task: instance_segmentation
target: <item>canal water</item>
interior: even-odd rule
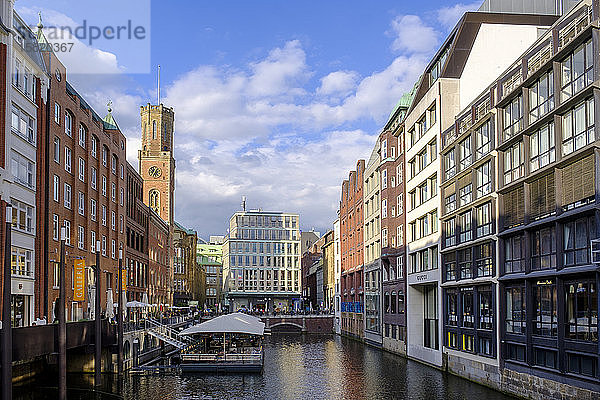
[[[101,392],[94,395],[89,392],[94,376],[69,376],[69,399],[85,399],[90,398],[113,399],[117,398],[151,400],[210,399],[297,399],[305,400],[330,399],[352,400],[357,399],[407,399],[492,400],[509,399],[509,397],[487,388],[418,363],[382,351],[351,340],[332,335],[313,335],[275,334],[265,339],[265,366],[262,374],[248,375],[177,374],[163,375],[128,376],[123,384],[124,392],[117,396],[115,382],[106,382]],[[17,399],[35,399],[56,398],[55,385],[40,381],[16,389]]]

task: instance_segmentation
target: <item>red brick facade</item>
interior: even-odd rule
[[[341,288],[342,310],[342,332],[360,337],[363,335],[363,268],[364,258],[363,249],[364,245],[363,232],[363,188],[365,164],[365,160],[359,160],[355,171],[351,171],[347,180],[342,183],[342,194],[340,204],[340,228],[341,250]]]
[[[67,237],[66,266],[67,315],[69,320],[81,318],[86,314],[89,299],[88,288],[93,275],[88,268],[86,276],[86,302],[73,303],[73,263],[75,258],[85,258],[87,268],[95,264],[95,255],[92,251],[93,240],[101,242],[101,305],[105,309],[107,287],[112,287],[115,300],[118,272],[118,262],[119,248],[125,248],[125,189],[126,139],[115,126],[105,126],[103,121],[67,81],[67,71],[54,54],[46,54],[46,64],[52,66],[50,85],[49,108],[49,129],[46,139],[48,150],[48,170],[44,177],[49,191],[48,202],[40,207],[37,212],[47,216],[45,223],[48,227],[47,264],[49,274],[44,289],[49,292],[50,318],[52,314],[52,304],[58,296],[58,264],[60,257],[60,228],[66,223],[71,227]],[[86,133],[80,134],[81,128]]]

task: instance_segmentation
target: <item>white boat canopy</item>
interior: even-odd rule
[[[240,313],[233,313],[220,316],[188,328],[180,332],[180,335],[205,334],[226,333],[234,333],[256,335],[260,336],[264,335],[264,329],[265,325],[259,318]]]

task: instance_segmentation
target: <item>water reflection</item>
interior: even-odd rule
[[[300,399],[304,400],[325,399],[448,399],[452,400],[471,399],[499,400],[508,398],[497,392],[417,363],[364,345],[354,341],[328,335],[319,336],[309,335],[302,336],[281,334],[268,337],[265,342],[265,367],[262,375],[218,375],[196,374],[170,375],[129,376],[124,383],[124,399],[162,400],[181,399]],[[33,390],[44,386],[41,381],[18,390],[18,399],[31,399],[54,398],[51,389]],[[89,376],[70,376],[70,386],[83,389],[90,389]],[[116,393],[117,382],[106,378],[102,391]],[[70,391],[69,399],[90,398],[90,392]],[[116,398],[112,396],[99,396],[103,399]]]

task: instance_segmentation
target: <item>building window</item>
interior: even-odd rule
[[[70,148],[65,146],[65,170],[70,173],[71,173],[71,150]]]
[[[14,275],[32,277],[34,273],[32,269],[32,251],[25,249],[12,246],[11,251],[11,274]]]
[[[80,215],[84,215],[85,205],[85,198],[84,193],[80,192],[79,193],[78,199],[79,201],[78,207],[78,211]]]
[[[477,272],[477,277],[492,276],[493,274],[492,249],[492,243],[484,243],[479,245],[475,246],[475,261]]]
[[[455,218],[451,218],[445,222],[445,246],[448,247],[454,246],[456,243],[456,229],[455,222],[456,224]]]
[[[36,142],[36,137],[35,135],[36,131],[35,120],[29,115],[19,108],[13,104],[12,108],[12,112],[11,127],[12,132],[19,136],[34,146]]]
[[[91,153],[94,158],[97,158],[97,151],[98,139],[94,136],[92,134],[91,143]]]
[[[14,229],[29,233],[33,233],[33,216],[34,212],[33,207],[14,199],[11,199],[12,211],[12,226]]]
[[[565,285],[566,300],[566,304],[565,308],[566,316],[565,336],[570,339],[594,342],[598,342],[598,294],[596,284],[593,280],[583,280],[576,282],[570,282]]]
[[[59,225],[59,217],[57,214],[53,214],[53,239],[56,241],[60,240],[59,239],[60,228]]]
[[[86,138],[87,134],[85,126],[82,124],[80,124],[79,129],[79,145],[84,148],[85,148],[86,144]]]
[[[381,159],[382,161],[386,159],[387,157],[387,140],[383,140],[381,143],[380,149],[381,153]]]
[[[403,183],[403,165],[402,163],[397,166],[396,171],[397,179],[396,177],[397,184],[399,184]]]
[[[506,356],[508,360],[510,360],[524,363],[526,359],[525,357],[526,353],[524,345],[513,344],[511,343],[507,343],[506,348]]]
[[[514,286],[506,289],[506,319],[505,323],[506,327],[506,333],[525,334],[526,323],[525,300],[525,293],[524,286]]]
[[[387,217],[387,199],[383,199],[381,205],[381,215],[382,219]]]
[[[97,171],[95,167],[91,167],[91,185],[92,189],[96,190],[97,188]]]
[[[60,125],[61,114],[60,110],[60,106],[59,104],[55,102],[54,118],[55,122],[56,123]]]
[[[101,252],[104,257],[106,257],[107,240],[105,235],[102,235],[101,248]]]
[[[533,86],[529,88],[530,124],[534,122],[554,108],[554,89],[553,72],[550,71],[538,79]]]
[[[474,328],[474,300],[473,302],[474,293],[472,288],[461,288],[461,297],[462,301],[461,308],[461,321],[462,327],[469,328]]]
[[[460,272],[460,279],[468,279],[472,278],[473,274],[472,269],[472,251],[470,247],[466,249],[460,250],[458,252],[458,265]]]
[[[454,211],[456,208],[456,197],[455,193],[452,193],[445,198],[445,209],[446,213],[450,213]]]
[[[105,175],[103,175],[102,178],[102,189],[101,191],[103,196],[106,197],[107,195],[107,179]]]
[[[477,168],[477,199],[491,192],[492,191],[491,176],[491,162],[489,161]]]
[[[85,160],[81,158],[79,158],[79,165],[78,176],[80,181],[84,182],[85,180]]]
[[[472,162],[472,154],[471,137],[469,136],[459,144],[460,161],[459,162],[461,171],[469,166]]]
[[[159,212],[160,208],[160,195],[158,190],[154,189],[152,189],[149,194],[149,204],[150,208],[157,212]]]
[[[491,207],[491,203],[486,203],[476,208],[477,226],[476,233],[477,231],[477,237],[479,238],[490,234],[492,229]]]
[[[472,200],[472,184],[470,183],[459,189],[459,194],[460,206],[463,206],[469,204]]]
[[[66,183],[64,185],[64,207],[70,209],[71,207],[71,185],[70,185]]]
[[[107,209],[105,205],[102,205],[102,225],[105,226],[107,225]]]
[[[387,187],[387,171],[385,168],[381,173],[381,187],[382,189],[386,189]]]
[[[557,334],[557,318],[556,285],[551,281],[547,280],[543,280],[534,285],[534,305],[535,315],[533,329],[534,335],[555,337]]]
[[[491,139],[492,135],[491,120],[489,120],[475,131],[476,149],[476,159],[480,159],[491,151]]]
[[[505,256],[504,269],[505,273],[509,273],[522,272],[525,270],[525,264],[524,235],[517,235],[516,236],[508,237],[505,241]]]
[[[459,243],[463,243],[472,239],[472,225],[471,227],[472,214],[471,210],[459,215],[459,227],[460,225]]]
[[[520,141],[507,150],[504,154],[504,183],[507,184],[513,181],[518,179],[524,175],[524,162],[523,143],[524,142]]]
[[[383,248],[387,247],[388,243],[388,240],[387,229],[382,229],[381,233],[382,239],[382,248]]]
[[[522,96],[518,96],[507,105],[503,110],[503,120],[504,124],[503,135],[505,140],[513,136],[522,130],[523,120]]]
[[[92,221],[96,221],[97,215],[97,209],[96,200],[94,199],[90,199],[90,212]]]
[[[451,151],[445,155],[444,158],[444,166],[445,178],[448,179],[452,178],[456,173],[455,155],[454,151]]]
[[[565,266],[585,265],[590,263],[590,255],[591,251],[590,246],[591,240],[596,238],[596,226],[594,217],[582,218],[574,221],[568,222],[564,224],[564,244],[563,249]]]
[[[85,248],[84,239],[85,241],[85,236],[84,227],[80,225],[79,227],[78,225],[78,247],[79,249],[83,249]]]
[[[548,227],[534,231],[531,235],[531,266],[532,270],[540,270],[556,268],[556,235],[554,226]]]
[[[446,290],[447,324],[449,326],[454,326],[454,327],[458,326],[458,303],[457,294],[456,290],[450,289]]]
[[[397,209],[398,215],[401,215],[403,212],[403,195],[402,193],[397,196]]]
[[[112,183],[111,184],[111,198],[113,202],[116,202],[116,186],[114,182]]]
[[[65,114],[65,134],[70,137],[72,137],[72,128],[73,118],[70,112],[66,111]]]
[[[547,125],[544,126],[532,134],[530,140],[530,151],[531,155],[530,160],[531,171],[534,171],[555,161],[555,148],[554,125],[553,121]]]
[[[591,98],[577,105],[577,106],[562,116],[562,149],[564,155],[569,154],[591,143],[595,140],[595,134],[594,99]]]
[[[31,161],[22,155],[13,151],[11,154],[11,172],[16,181],[21,184],[31,189],[35,187],[34,177],[35,169],[35,164]]]
[[[53,149],[54,156],[54,160],[56,163],[60,163],[60,148],[61,150],[60,143],[60,139],[57,137],[55,137],[54,140],[54,151]]]
[[[478,328],[485,330],[492,330],[494,326],[493,319],[494,309],[492,305],[492,292],[491,287],[481,287],[478,289],[479,305],[479,324]],[[479,351],[487,355],[491,355],[491,351],[482,351],[481,347]]]
[[[592,154],[561,168],[560,179],[562,186],[562,210],[567,211],[595,201],[595,195],[596,191],[595,187],[596,181],[595,174],[595,164],[594,155]]]
[[[107,165],[108,154],[108,150],[106,146],[103,146],[102,153],[102,163],[105,168]]]
[[[70,245],[71,245],[71,238],[70,221],[68,220],[64,220],[65,236],[65,244]]]
[[[534,365],[540,366],[553,369],[557,368],[557,352],[553,350],[546,349],[534,347],[533,350],[534,361]]]
[[[111,226],[113,231],[116,231],[116,215],[114,211],[111,211]]]
[[[566,100],[593,82],[593,62],[594,58],[592,41],[590,40],[581,45],[561,63],[561,101]]]
[[[54,175],[53,184],[53,200],[57,202],[59,202],[60,185],[59,178],[57,175]]]

